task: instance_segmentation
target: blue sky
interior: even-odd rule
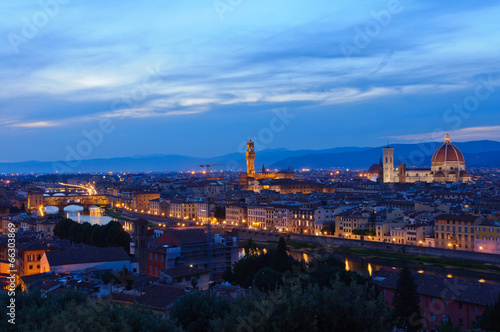
[[[416,1],[236,0],[144,1],[43,0],[0,3],[0,149],[0,161],[64,160],[69,151],[91,146],[80,157],[85,159],[152,154],[177,154],[207,157],[240,151],[242,143],[251,135],[261,148],[316,149],[344,146],[378,146],[391,142],[442,141],[447,129],[454,141],[487,139],[500,140],[500,3],[493,1]],[[103,124],[108,130],[97,134]]]

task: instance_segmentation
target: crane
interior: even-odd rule
[[[201,168],[205,167],[207,170],[207,176],[210,170],[210,167],[218,166],[235,165],[240,165],[236,163],[227,163],[225,164],[210,164],[200,165]]]
[[[212,164],[200,165],[201,168],[206,167],[207,171],[207,179],[209,176],[210,167],[218,166],[233,165],[240,165],[236,163],[227,163],[225,164]],[[222,176],[223,188],[224,192],[226,190],[225,179],[224,172],[222,172]]]

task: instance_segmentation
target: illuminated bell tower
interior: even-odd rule
[[[383,183],[390,183],[394,182],[394,163],[393,159],[394,149],[389,147],[387,147],[383,149]]]
[[[254,142],[251,141],[251,137],[250,139],[247,143],[246,159],[247,163],[247,174],[255,174],[255,164],[254,166],[255,159]]]

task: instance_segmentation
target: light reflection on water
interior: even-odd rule
[[[363,275],[371,276],[374,271],[377,271],[383,268],[390,269],[399,269],[391,265],[385,265],[375,264],[366,259],[355,257],[357,258],[348,257],[350,258],[345,258],[345,269],[348,271],[353,271]],[[295,259],[300,261],[303,260],[307,263],[314,257],[314,255],[303,252],[290,251],[289,254]],[[453,277],[463,279],[474,279],[467,276],[453,275],[448,272],[445,274],[440,273],[433,270],[421,269],[415,272],[446,276],[449,278]],[[487,282],[499,284],[500,283],[492,279]],[[485,282],[485,279],[478,279],[479,282]]]
[[[95,224],[100,225],[105,225],[109,223],[109,222],[113,220],[113,218],[109,216],[95,215],[81,215],[80,213],[74,214],[76,213],[69,213],[65,216],[68,218],[78,222],[81,223],[87,222],[93,225]]]
[[[383,264],[377,264],[366,258],[354,256],[354,257],[343,258],[342,255],[333,255],[341,260],[345,259],[345,267],[347,271],[353,271],[366,276],[371,276],[373,272],[381,270],[382,268],[389,269],[399,269],[392,265],[390,261],[386,262],[391,265],[386,265],[384,261],[378,261]],[[431,267],[427,268],[422,266],[422,269],[415,270],[415,272],[439,275],[450,278],[456,278],[468,280],[476,280],[480,282],[485,282],[497,284],[500,284],[500,281],[494,276],[492,276],[486,280],[482,278],[476,279],[468,273],[460,273],[460,270],[455,269],[451,270]],[[303,251],[294,251],[289,249],[288,254],[298,261],[304,261],[307,265],[317,254],[308,253]],[[243,248],[240,248],[239,253],[239,258],[244,257],[245,253]],[[453,271],[453,275],[449,273]]]

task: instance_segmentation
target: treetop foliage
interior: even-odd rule
[[[112,221],[105,225],[90,224],[89,222],[79,223],[70,219],[63,219],[57,223],[54,229],[54,235],[72,242],[81,243],[101,247],[115,247],[122,246],[128,254],[130,251],[130,236],[123,228],[119,222]]]

